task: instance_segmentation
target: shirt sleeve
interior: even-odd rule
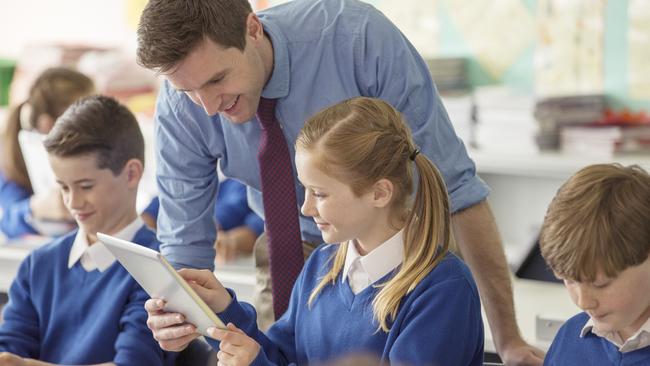
[[[0,230],[7,238],[15,238],[27,234],[37,234],[36,230],[29,222],[27,218],[31,216],[30,201],[30,193],[19,185],[13,182],[4,180],[4,177],[0,177]]]
[[[218,116],[208,117],[202,109],[192,105],[183,94],[173,92],[166,80],[158,96],[155,120],[155,138],[157,146],[157,168],[156,177],[159,189],[159,211],[157,233],[162,254],[176,267],[204,268],[213,269],[215,253],[213,245],[216,237],[216,229],[213,217],[213,206],[218,186],[216,167],[218,159],[210,149],[219,144],[223,145],[223,135],[220,130]]]
[[[0,326],[0,352],[10,352],[22,357],[35,358],[39,358],[40,341],[39,322],[37,312],[31,298],[30,281],[30,273],[32,269],[32,256],[28,256],[21,264],[16,277],[12,283],[9,292],[9,301],[4,308],[3,315],[4,322]]]
[[[355,50],[355,66],[363,95],[383,99],[402,112],[413,133],[415,142],[421,150],[438,168],[444,177],[451,200],[452,213],[474,205],[484,200],[488,194],[488,188],[477,175],[474,163],[469,157],[463,143],[457,136],[435,87],[426,63],[411,44],[387,18],[379,12],[368,12],[367,25],[364,29],[364,35],[359,37]]]

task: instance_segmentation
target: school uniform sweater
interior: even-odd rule
[[[77,232],[75,231],[34,251],[22,262],[16,278],[10,287],[9,300],[4,311],[4,322],[0,327],[0,351],[7,351],[21,356],[59,364],[93,364],[111,362],[121,365],[160,365],[171,361],[160,349],[146,325],[147,314],[143,307],[148,295],[117,261],[103,272],[96,270],[86,272],[79,261],[68,269],[70,250]],[[158,249],[155,233],[142,226],[137,232],[132,241],[153,249]]]
[[[0,231],[8,238],[14,238],[29,234],[36,234],[37,230],[27,221],[31,214],[30,201],[31,193],[24,188],[13,181],[9,180],[0,172]]]
[[[544,365],[554,366],[567,365],[602,365],[633,366],[650,365],[650,347],[647,347],[624,353],[620,352],[617,346],[605,338],[598,336],[590,331],[585,334],[584,337],[580,337],[581,331],[583,327],[589,319],[589,316],[583,312],[569,319],[559,330],[545,358]]]
[[[390,332],[378,331],[378,324],[374,317],[371,303],[379,289],[371,285],[355,295],[346,281],[336,280],[335,284],[326,286],[310,306],[308,298],[320,279],[331,267],[330,259],[337,249],[337,245],[322,245],[311,255],[294,286],[288,310],[264,335],[257,327],[255,310],[249,304],[237,302],[236,297],[226,310],[219,315],[223,321],[233,323],[263,346],[253,365],[286,364],[313,364],[336,359],[349,354],[371,354],[381,358],[382,363],[418,365],[482,365],[484,335],[478,291],[470,272],[466,265],[453,254],[448,254],[416,287],[412,292],[403,298],[395,320],[390,323]],[[391,272],[377,282],[382,283],[395,273]],[[210,341],[214,348],[218,349],[218,341]]]

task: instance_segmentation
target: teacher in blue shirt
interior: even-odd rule
[[[499,353],[508,365],[541,365],[543,353],[523,342],[516,325],[508,269],[495,222],[487,202],[488,189],[478,176],[461,140],[456,136],[424,61],[411,44],[385,16],[370,5],[354,0],[297,0],[254,14],[247,0],[150,0],[140,19],[137,56],[140,64],[164,75],[166,79],[159,94],[156,108],[157,178],[160,190],[160,214],[158,220],[158,234],[163,254],[178,267],[213,268],[215,229],[212,217],[213,201],[218,189],[217,163],[225,175],[247,184],[251,208],[264,218],[259,167],[257,157],[261,131],[256,115],[260,97],[278,100],[274,112],[293,158],[295,138],[308,117],[327,106],[352,97],[365,96],[383,99],[403,113],[422,152],[436,164],[444,176],[452,203],[454,234],[463,256],[476,278]],[[172,349],[179,345],[172,340],[184,332],[182,325],[155,332],[159,328],[165,328],[174,321],[150,308],[150,324],[163,348]],[[312,219],[299,215],[302,240],[315,243],[323,242]],[[304,202],[304,192],[293,174],[299,206]]]

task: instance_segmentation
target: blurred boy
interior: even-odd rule
[[[542,254],[557,277],[563,279],[572,299],[584,312],[568,320],[559,331],[545,359],[545,365],[650,365],[650,176],[638,166],[624,167],[615,163],[612,165],[593,165],[579,171],[563,185],[549,207],[542,229],[540,243]]]
[[[0,327],[0,352],[0,364],[43,365],[36,360],[57,364],[81,364],[160,365],[173,360],[160,350],[146,325],[146,313],[143,306],[148,296],[97,239],[96,232],[106,233],[155,249],[159,248],[154,233],[146,228],[136,212],[136,195],[144,164],[144,141],[136,119],[125,107],[108,97],[94,96],[85,98],[74,104],[60,117],[44,143],[66,207],[77,222],[79,229],[33,252],[22,264],[9,292],[9,301],[4,311],[4,322]]]

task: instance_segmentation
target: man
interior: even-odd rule
[[[496,346],[505,363],[541,365],[543,354],[522,341],[515,322],[510,283],[505,258],[493,217],[486,201],[488,189],[476,175],[475,167],[453,129],[438,96],[425,63],[414,48],[392,23],[371,6],[354,0],[298,0],[254,14],[246,0],[150,0],[143,14],[138,32],[138,61],[144,66],[159,72],[167,78],[158,98],[157,111],[158,181],[161,193],[161,213],[157,225],[163,253],[178,266],[211,268],[214,254],[213,245],[215,233],[210,208],[218,186],[215,166],[218,162],[225,175],[238,179],[248,185],[250,206],[261,215],[266,211],[267,234],[269,222],[278,218],[268,214],[267,201],[277,192],[261,192],[263,176],[257,159],[258,147],[266,132],[255,115],[261,98],[278,100],[274,113],[292,158],[295,139],[305,120],[324,107],[355,96],[366,96],[384,99],[403,113],[422,152],[434,161],[445,177],[454,212],[454,229],[461,251],[476,277],[494,335]],[[302,241],[322,243],[317,227],[304,216],[299,217]],[[293,174],[298,205],[304,201],[304,193]],[[159,339],[162,346],[175,347]]]

